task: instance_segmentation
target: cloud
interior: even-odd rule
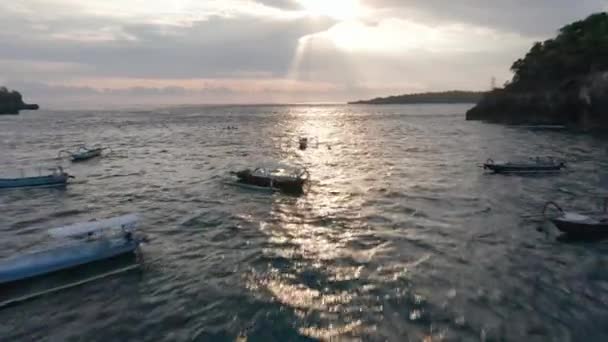
[[[258,0],[257,2],[266,6],[273,7],[286,10],[301,10],[302,8],[301,4],[298,1],[294,0]]]
[[[592,13],[608,9],[608,0],[536,0],[532,1],[526,0],[497,1],[477,0],[446,1],[440,0],[427,0],[423,1],[411,0],[362,0],[364,4],[382,13],[405,18],[415,18],[419,20],[437,24],[448,22],[462,23],[535,37],[542,37],[553,34],[562,26],[572,21],[581,19]]]
[[[494,75],[500,83],[510,78],[509,65],[524,54],[534,41],[551,37],[557,28],[606,7],[607,0],[552,0],[493,2],[474,0],[448,2],[437,0],[359,0],[360,8],[356,17],[342,18],[336,15],[337,3],[332,2],[331,15],[321,15],[324,7],[320,1],[314,14],[304,9],[305,0],[185,0],[175,1],[153,0],[26,0],[0,3],[0,22],[4,23],[0,36],[0,74],[4,83],[23,87],[23,92],[50,102],[63,95],[72,98],[80,96],[90,101],[104,102],[103,98],[183,101],[191,99],[207,102],[269,102],[342,101],[391,93],[459,88],[486,89]],[[339,4],[356,3],[351,0],[343,0]]]
[[[333,41],[336,46],[347,51],[358,51],[371,53],[400,54],[414,51],[418,53],[439,53],[446,54],[462,52],[496,51],[518,49],[529,44],[529,39],[516,34],[497,31],[490,29],[460,24],[448,24],[441,26],[430,26],[412,21],[394,18],[390,18],[381,21],[374,25],[369,25],[362,22],[345,22],[337,24],[328,30],[317,35],[324,36]]]
[[[69,28],[57,26],[45,35],[33,35],[24,39],[15,39],[14,35],[0,33],[0,44],[4,47],[3,59],[77,64],[90,67],[88,71],[107,76],[117,76],[163,78],[191,78],[224,76],[233,77],[240,74],[263,71],[275,75],[286,74],[299,38],[309,33],[327,29],[333,23],[325,21],[311,23],[303,20],[280,21],[247,17],[231,18],[214,17],[193,24],[188,27],[168,27],[146,24],[125,24],[114,30],[99,30],[94,34],[98,39],[88,37],[89,27],[117,27],[118,23],[113,20],[103,19],[80,26],[79,22],[63,24]]]

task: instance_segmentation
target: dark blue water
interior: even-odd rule
[[[0,191],[0,258],[42,246],[47,227],[138,211],[142,217],[141,231],[151,239],[142,249],[144,268],[0,310],[0,340],[167,341],[294,341],[304,340],[427,341],[608,341],[608,243],[600,241],[586,242],[559,241],[555,230],[539,216],[545,202],[552,199],[571,209],[594,209],[599,200],[586,195],[595,190],[599,174],[608,167],[605,139],[561,131],[518,128],[464,121],[465,106],[280,106],[272,107],[211,107],[129,112],[26,112],[19,116],[0,117],[0,166],[6,174],[16,169],[56,165],[57,151],[84,143],[110,145],[115,152],[104,158],[80,164],[62,163],[78,178],[66,188]],[[276,162],[307,166],[313,180],[307,193],[300,197],[255,192],[223,184],[230,170]],[[476,165],[487,158],[506,159],[530,155],[555,155],[570,161],[570,172],[549,177],[517,177],[486,175]],[[301,151],[296,147],[298,136],[318,137],[319,147]]]

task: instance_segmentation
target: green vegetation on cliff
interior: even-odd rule
[[[608,70],[608,15],[604,13],[590,15],[587,19],[564,26],[559,31],[559,35],[554,39],[550,39],[543,42],[536,42],[524,58],[516,61],[511,68],[514,74],[513,81],[505,88],[518,91],[533,90],[539,87],[547,87],[552,88],[564,86],[563,82],[575,79],[593,72]]]
[[[434,92],[410,94],[380,98],[376,98],[371,100],[351,102],[348,104],[430,104],[453,103],[477,103],[482,97],[485,92],[463,91],[456,91]]]
[[[23,102],[22,96],[19,92],[15,91],[10,91],[5,87],[0,87],[0,114],[18,114],[20,110],[34,110],[38,109],[38,105],[33,105],[27,104]]]
[[[525,57],[514,62],[511,68],[514,74],[512,81],[507,83],[503,89],[496,89],[484,96],[478,104],[466,114],[468,120],[483,120],[508,123],[546,123],[565,124],[573,127],[585,129],[608,128],[608,14],[598,13],[590,16],[584,20],[575,22],[561,28],[556,38],[535,43]]]

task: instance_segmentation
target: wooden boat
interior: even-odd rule
[[[551,222],[561,231],[569,235],[574,236],[604,235],[608,235],[608,214],[606,202],[605,203],[603,212],[597,212],[581,214],[579,213],[566,212],[554,202],[547,202],[543,211],[543,215],[545,215],[548,208],[552,207],[556,208],[558,212],[558,216],[550,219]]]
[[[89,148],[83,145],[82,145],[74,152],[66,151],[68,150],[63,150],[59,152],[59,158],[64,154],[68,154],[72,162],[76,162],[85,161],[97,157],[101,156],[103,151],[108,148],[104,147],[95,147]]]
[[[59,166],[50,170],[52,170],[52,174],[29,177],[11,178],[0,178],[0,188],[12,188],[31,187],[54,186],[66,185],[69,178],[75,178],[66,172]]]
[[[129,253],[135,252],[141,241],[133,236],[138,219],[136,215],[128,215],[105,220],[87,222],[50,230],[49,235],[67,242],[45,250],[18,256],[0,261],[0,284],[4,284],[23,280],[83,265],[94,262],[112,258]]]
[[[496,162],[489,158],[483,165],[483,169],[495,172],[493,173],[534,173],[557,172],[561,171],[562,169],[566,167],[566,163],[555,159],[551,157],[543,158],[538,157],[536,158],[532,158],[528,161],[516,162]]]
[[[304,169],[280,168],[271,169],[261,168],[257,168],[253,170],[248,169],[232,173],[237,177],[237,183],[261,188],[277,190],[289,193],[294,193],[298,194],[304,192],[304,186],[309,179],[309,173]]]

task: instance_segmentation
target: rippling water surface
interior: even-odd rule
[[[103,159],[65,166],[78,178],[66,188],[0,191],[0,258],[41,245],[47,228],[94,218],[134,212],[142,213],[141,230],[151,239],[142,249],[144,268],[0,310],[1,340],[170,341],[290,341],[303,340],[428,341],[432,340],[467,341],[560,341],[608,341],[608,245],[604,242],[558,241],[556,232],[538,216],[546,200],[555,200],[572,209],[594,209],[597,199],[584,195],[594,190],[602,169],[607,171],[606,140],[564,132],[509,127],[464,121],[465,106],[323,106],[211,107],[129,112],[26,112],[19,116],[0,116],[0,165],[4,171],[54,165],[58,150],[84,143],[110,145],[115,152]],[[307,193],[300,197],[256,192],[224,184],[230,170],[276,162],[307,166],[313,180]],[[570,161],[570,172],[542,178],[485,175],[476,165],[489,157],[504,159],[530,155],[556,155]],[[303,151],[297,150],[298,136],[317,137],[321,145]]]

